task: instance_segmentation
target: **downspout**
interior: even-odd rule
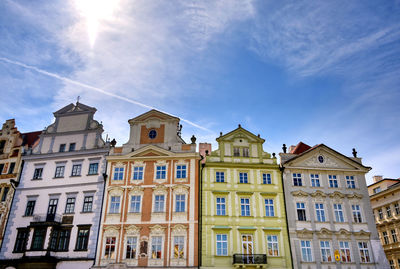
[[[281,165],[279,166],[281,173],[281,180],[283,192],[284,206],[285,211],[286,227],[289,244],[290,260],[291,258],[292,269],[294,269],[294,266],[292,252],[290,236],[289,230],[288,213],[286,207],[286,200],[284,183],[283,174],[285,168]]]
[[[198,160],[199,178],[199,204],[199,213],[198,220],[199,218],[198,237],[198,268],[200,268],[202,263],[202,197],[203,195],[202,190],[202,186],[203,170],[205,166],[205,163],[201,163],[201,161],[205,158],[201,155],[199,156],[202,157]]]

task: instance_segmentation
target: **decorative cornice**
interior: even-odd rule
[[[323,198],[327,197],[327,194],[319,190],[316,191],[310,194],[310,196],[315,197],[323,197]]]
[[[340,198],[342,199],[346,197],[346,195],[341,193],[337,191],[334,192],[329,194],[329,197],[332,198]]]
[[[299,191],[295,191],[291,192],[292,196],[302,196],[306,197],[310,195],[308,193],[301,190],[297,190]]]

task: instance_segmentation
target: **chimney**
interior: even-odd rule
[[[201,162],[204,163],[205,161],[206,154],[207,155],[211,153],[212,145],[209,143],[199,143],[199,151],[200,155],[204,157],[203,161]],[[205,153],[208,152],[208,154]]]
[[[380,175],[377,175],[373,176],[373,179],[374,183],[381,181],[383,178],[384,177]]]

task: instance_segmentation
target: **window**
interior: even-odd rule
[[[74,212],[75,202],[75,197],[69,197],[71,198],[67,198],[67,200],[65,210],[65,214],[75,213]]]
[[[119,213],[120,205],[120,196],[111,196],[110,210],[109,213]]]
[[[184,236],[174,236],[174,258],[176,259],[180,259],[184,258]]]
[[[15,162],[11,162],[13,163],[10,163],[9,170],[8,169],[8,174],[12,174],[14,170],[15,166]]]
[[[310,262],[314,259],[312,259],[311,246],[311,241],[309,241],[301,240],[301,244],[302,260],[305,262]]]
[[[355,183],[354,176],[346,176],[346,180],[347,188],[354,189],[355,189]]]
[[[320,203],[316,203],[315,206],[317,221],[320,222],[324,222],[326,221],[324,208],[324,204]]]
[[[115,259],[115,253],[116,237],[106,237],[105,251],[104,258],[107,259]]]
[[[398,241],[397,238],[396,230],[394,229],[391,230],[391,234],[393,242],[394,243],[396,243]]]
[[[387,206],[386,209],[386,213],[388,218],[390,218],[392,215],[390,206]]]
[[[43,247],[46,234],[46,228],[36,228],[33,233],[32,243],[31,248],[31,250],[43,250]]]
[[[394,260],[389,260],[390,269],[395,269]]]
[[[240,149],[238,147],[235,147],[233,148],[234,156],[238,157],[236,156],[240,156]]]
[[[302,183],[302,178],[300,173],[293,173],[293,185],[296,186],[300,186],[304,185]]]
[[[245,147],[244,149],[243,147],[243,157],[249,157],[249,148]]]
[[[360,223],[362,222],[361,211],[360,206],[358,205],[352,205],[352,209],[353,219],[355,223]]]
[[[240,183],[248,183],[248,173],[246,172],[240,172],[239,175]]]
[[[154,212],[164,212],[164,197],[166,196],[162,195],[156,195],[155,197]]]
[[[156,169],[156,179],[166,179],[166,166],[157,166]]]
[[[75,164],[74,166],[73,164],[71,176],[80,176],[81,174],[81,164]]]
[[[1,163],[0,166],[0,175],[1,175],[4,168],[4,163]],[[1,154],[1,153],[0,152],[0,154]]]
[[[115,167],[114,170],[114,175],[113,180],[123,180],[124,172],[124,167]]]
[[[339,244],[340,250],[340,254],[342,262],[351,262],[351,254],[350,249],[349,242],[344,241],[340,241]]]
[[[56,169],[55,174],[55,178],[62,178],[64,176],[64,172],[65,166],[63,165],[61,166],[57,166]]]
[[[296,203],[297,212],[298,220],[301,221],[306,221],[306,215],[305,204],[301,202],[297,202],[299,203]]]
[[[6,141],[5,140],[1,140],[3,141],[0,141],[0,154],[3,154],[4,153],[4,149]]]
[[[88,245],[90,229],[90,226],[78,226],[78,230],[76,244],[75,250],[77,251],[86,250],[88,249]]]
[[[83,207],[82,211],[85,212],[90,212],[92,211],[93,197],[94,196],[85,196],[84,199]]]
[[[40,179],[42,178],[43,168],[35,168],[34,172],[33,179]]]
[[[50,244],[52,249],[58,251],[68,251],[70,238],[71,230],[69,229],[63,229],[59,230],[55,230],[53,231]]]
[[[225,182],[225,176],[224,178],[225,173],[223,172],[216,172],[216,182],[222,183]]]
[[[137,237],[127,237],[126,254],[126,259],[134,259],[136,258],[137,246]]]
[[[143,180],[143,167],[141,166],[139,167],[134,167],[133,174],[133,180]]]
[[[384,242],[385,245],[389,244],[389,239],[388,235],[386,231],[385,231],[381,233],[383,234],[382,235]]]
[[[216,214],[220,216],[222,216],[226,215],[226,213],[225,198],[223,197],[217,197],[216,200]]]
[[[69,151],[75,151],[76,143],[70,143],[69,147]]]
[[[279,256],[278,238],[276,235],[267,235],[267,252],[269,256]]]
[[[250,199],[248,198],[242,198],[240,199],[241,203],[241,216],[250,216]]]
[[[17,236],[15,241],[14,252],[24,252],[26,249],[26,247],[29,235],[29,229],[18,229],[18,231]]]
[[[311,186],[314,187],[320,187],[320,183],[319,176],[318,174],[310,174],[311,182]]]
[[[384,219],[383,218],[383,213],[382,209],[378,209],[378,215],[380,220]]]
[[[274,217],[274,203],[273,199],[265,199],[265,206],[266,216],[269,217]]]
[[[228,242],[227,239],[227,234],[217,234],[216,237],[216,248],[217,252],[216,255],[219,256],[226,256],[228,255],[227,246]]]
[[[66,144],[60,144],[59,148],[59,152],[65,152]]]
[[[141,196],[137,195],[133,196],[131,196],[130,212],[134,213],[138,213],[140,212],[141,204]]]
[[[182,179],[186,178],[186,165],[177,165],[176,176],[177,179]]]
[[[373,189],[373,193],[377,193],[381,191],[381,188],[379,187],[377,187]]]
[[[399,215],[400,214],[400,210],[399,205],[397,202],[396,204],[394,204],[396,215]]]
[[[185,196],[184,194],[180,194],[175,196],[175,203],[176,201],[175,207],[175,211],[178,212],[185,212]]]
[[[369,253],[367,242],[358,242],[358,246],[360,254],[360,259],[362,263],[368,263],[370,262],[370,258]]]
[[[154,259],[161,259],[162,257],[162,237],[160,236],[155,236],[153,237],[152,238],[152,254],[151,258]]]
[[[335,221],[338,222],[344,222],[344,218],[343,213],[342,204],[334,204],[333,207],[334,207]]]
[[[330,242],[328,241],[320,241],[321,254],[322,262],[331,262],[332,260],[330,245]]]
[[[34,211],[35,203],[37,201],[33,200],[29,200],[27,203],[27,204],[25,212],[25,216],[32,216]]]
[[[1,200],[2,202],[6,201],[7,196],[9,189],[9,187],[5,187],[3,191],[3,194]]]
[[[88,174],[90,175],[94,175],[98,173],[98,163],[90,163],[89,165],[89,169]]]
[[[332,188],[338,188],[338,181],[336,175],[328,175],[329,181],[329,187]]]
[[[263,184],[272,184],[271,175],[272,174],[269,174],[263,173]]]

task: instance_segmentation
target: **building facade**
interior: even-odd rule
[[[371,204],[373,210],[378,233],[391,269],[400,269],[400,192],[400,179],[396,179],[382,178],[382,176],[374,176],[374,183],[368,186]]]
[[[15,195],[0,254],[0,263],[3,267],[30,268],[90,268],[94,262],[104,187],[105,157],[109,150],[101,136],[103,132],[102,125],[93,119],[96,109],[77,102],[69,105],[54,113],[55,122],[47,127],[40,135],[40,140],[36,147],[28,151],[22,158],[24,163],[19,184],[15,191]]]
[[[108,165],[108,177],[106,183],[106,190],[103,207],[101,230],[98,242],[98,248],[96,262],[96,268],[105,268],[156,267],[171,268],[176,267],[183,268],[196,267],[198,263],[198,164],[200,157],[196,151],[195,137],[193,135],[191,144],[186,144],[181,137],[180,119],[155,110],[152,110],[128,121],[130,125],[130,137],[128,142],[121,147],[113,147],[107,159]]]
[[[388,268],[388,264],[380,243],[374,222],[364,175],[371,169],[361,164],[361,159],[357,157],[357,153],[353,149],[353,157],[348,157],[322,144],[311,147],[301,142],[296,146],[292,146],[286,154],[286,146],[282,147],[284,152],[280,154],[284,185],[290,238],[294,268]]]
[[[275,155],[264,152],[263,147],[265,140],[244,129],[240,126],[236,129],[217,138],[218,146],[217,150],[210,152],[210,144],[200,145],[207,158],[201,169],[202,188],[201,193],[201,267],[236,268],[252,267],[263,268],[291,268],[291,256],[286,222],[285,207],[281,174]]]

